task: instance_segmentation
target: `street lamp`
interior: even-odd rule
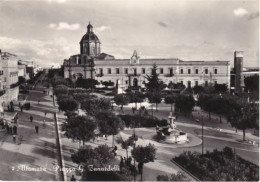
[[[135,157],[134,160],[134,182],[136,178],[136,170],[135,161]],[[136,142],[134,138],[133,146],[133,150],[135,150],[135,148]],[[134,136],[135,138],[135,135]]]
[[[203,131],[204,127],[203,129],[204,125],[203,116],[202,117],[202,155],[203,157],[203,153],[204,149],[203,151],[204,145],[204,140]]]

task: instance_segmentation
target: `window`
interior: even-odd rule
[[[195,73],[198,74],[198,69],[195,69]]]
[[[205,69],[205,74],[208,74],[208,69]]]
[[[207,88],[208,84],[208,81],[205,81],[205,85]]]
[[[126,86],[128,84],[128,80],[126,80],[125,82]]]
[[[188,74],[191,74],[191,69],[188,69]]]
[[[181,71],[181,74],[183,74],[183,69],[179,70]]]
[[[135,67],[134,70],[134,75],[137,75],[137,71]]]
[[[116,68],[116,74],[119,74],[119,68]]]
[[[88,57],[84,56],[84,61],[85,65],[87,62],[87,58]]]
[[[214,71],[215,74],[217,74],[217,68],[215,68]]]
[[[128,68],[125,68],[125,74],[128,74]]]
[[[100,75],[103,75],[103,70],[104,69],[100,68]]]
[[[108,68],[108,74],[111,74],[111,68]]]
[[[163,74],[163,68],[160,69],[160,74]]]
[[[169,71],[170,72],[170,76],[174,75],[173,74],[173,69],[171,67]]]
[[[142,68],[142,74],[145,74],[145,68]]]
[[[81,64],[81,60],[78,56],[77,58],[78,60],[78,64]]]
[[[198,86],[198,81],[195,81],[195,86]]]

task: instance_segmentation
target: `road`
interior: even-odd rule
[[[15,102],[15,108],[18,113],[19,122],[18,131],[18,135],[23,137],[21,144],[13,142],[12,136],[8,134],[2,133],[3,137],[1,138],[0,149],[0,156],[1,160],[0,171],[0,180],[9,181],[9,180],[16,181],[55,181],[59,180],[58,172],[53,169],[57,164],[57,159],[56,152],[57,146],[56,146],[54,126],[53,118],[53,114],[48,113],[45,117],[45,112],[53,112],[52,99],[47,95],[43,95],[41,85],[37,85],[36,90],[30,90],[30,92],[26,102],[30,102],[31,106],[31,110],[24,110],[21,113],[18,107],[18,102]],[[37,134],[35,130],[35,125],[39,126],[39,133]],[[29,117],[33,115],[33,122],[30,122]],[[46,124],[47,125],[43,126],[43,120],[46,120]],[[37,101],[40,100],[40,103]]]

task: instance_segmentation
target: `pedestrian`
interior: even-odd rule
[[[32,123],[33,119],[33,116],[30,116],[30,120]]]
[[[10,129],[8,124],[7,123],[6,128],[7,133],[9,133],[9,129]]]
[[[23,112],[23,106],[20,107],[21,112]]]
[[[19,101],[19,109],[21,107],[21,103]]]
[[[16,135],[13,135],[13,142],[16,143]]]
[[[120,170],[123,170],[121,169],[125,166],[124,163],[122,156],[121,155],[121,160],[119,166],[120,166]]]
[[[132,157],[130,156],[128,159],[129,166],[131,166]]]
[[[14,125],[13,128],[13,134],[16,135],[17,135],[17,126]]]
[[[138,168],[139,174],[142,174],[143,168],[143,162],[139,162],[138,164]]]
[[[45,122],[46,122],[44,118],[43,123],[44,128],[45,126]]]
[[[76,179],[73,174],[70,180],[71,181],[76,181]]]
[[[117,146],[115,146],[113,150],[114,155],[116,156],[117,154]]]
[[[132,107],[132,111],[134,115],[134,107]]]
[[[35,128],[37,134],[38,134],[39,126],[36,125]]]
[[[40,102],[40,100],[38,100],[38,105]]]

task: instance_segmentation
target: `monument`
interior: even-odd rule
[[[180,144],[185,143],[189,141],[187,137],[187,133],[184,132],[177,128],[175,122],[173,121],[176,121],[176,117],[172,115],[172,112],[170,112],[168,119],[168,125],[160,127],[158,125],[156,128],[157,136],[159,136],[162,140],[163,142],[176,144]]]

